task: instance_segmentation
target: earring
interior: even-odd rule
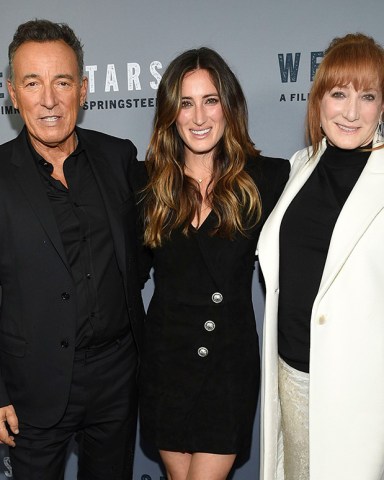
[[[384,130],[383,111],[380,116],[375,136],[376,138],[374,142],[375,144],[383,142],[384,138]]]
[[[383,111],[380,116],[378,127],[378,130],[381,137],[384,137],[384,126],[383,115]]]

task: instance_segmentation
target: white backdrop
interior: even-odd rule
[[[304,120],[307,97],[312,77],[324,49],[333,37],[359,31],[370,35],[384,45],[384,0],[367,0],[361,2],[346,0],[196,0],[65,0],[0,0],[0,144],[15,137],[21,127],[20,117],[12,109],[6,90],[7,66],[7,49],[18,24],[33,18],[44,18],[70,24],[84,44],[86,72],[91,80],[86,108],[80,115],[80,125],[130,139],[138,146],[138,158],[143,160],[151,129],[158,81],[169,61],[184,50],[204,45],[216,49],[227,61],[239,78],[248,101],[251,135],[257,147],[267,155],[287,158],[304,145]],[[137,445],[134,480],[163,480],[163,475],[158,464],[144,448],[145,452]],[[234,480],[258,480],[258,416],[255,422],[254,437],[251,458],[234,471]],[[259,334],[262,333],[263,299],[256,280],[254,286],[254,298]],[[0,458],[0,480],[13,477],[5,449]],[[76,479],[76,454],[71,453],[65,480]],[[147,303],[153,288],[150,282],[144,293]]]

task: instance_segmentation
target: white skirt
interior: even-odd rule
[[[290,366],[279,357],[279,395],[281,411],[281,431],[280,450],[279,457],[283,460],[284,474],[281,478],[285,480],[309,480],[309,374],[295,369]]]

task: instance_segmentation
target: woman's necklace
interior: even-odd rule
[[[186,165],[186,169],[192,174],[190,176],[199,183],[200,186],[205,180],[206,180],[211,178],[212,174],[212,172],[209,172],[209,174],[203,177],[198,177],[193,174],[194,173],[191,168]]]
[[[211,177],[211,175],[208,175],[208,176],[201,178],[195,178],[195,181],[196,179],[199,184],[200,184],[205,180]]]

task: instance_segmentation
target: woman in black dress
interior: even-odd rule
[[[148,310],[145,345],[141,369],[141,430],[144,438],[156,443],[170,479],[177,480],[226,479],[238,453],[250,446],[259,386],[259,354],[251,291],[256,245],[261,225],[282,191],[288,175],[288,161],[261,157],[248,136],[246,101],[236,77],[221,57],[211,49],[201,48],[185,52],[171,62],[159,85],[154,130],[146,158],[149,181],[142,201],[144,224],[144,244],[150,249],[155,275],[155,291]]]

